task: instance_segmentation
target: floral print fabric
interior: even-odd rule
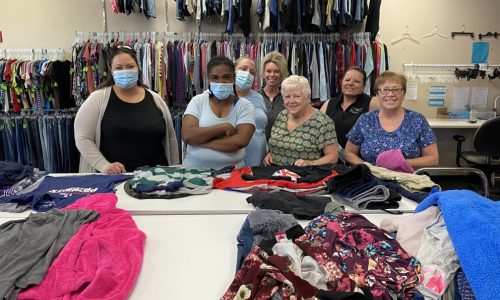
[[[310,222],[306,229],[306,233],[293,241],[307,256],[313,257],[325,272],[327,289],[331,292],[350,292],[362,290],[366,294],[370,292],[373,299],[388,300],[395,296],[406,299],[411,299],[415,288],[418,284],[418,271],[420,266],[416,259],[404,251],[398,242],[381,229],[371,223],[361,215],[349,213],[341,213],[337,215],[326,213]],[[270,254],[262,250],[259,246],[255,246],[245,260],[243,266],[237,274],[227,292],[223,295],[222,299],[269,299],[279,295],[281,299],[292,299],[311,298],[323,292],[295,274],[292,267],[292,263],[289,258]]]
[[[418,275],[420,265],[417,260],[405,251],[396,240],[383,230],[371,223],[362,215],[344,212],[337,215],[330,213],[326,213],[310,222],[305,230],[307,234],[298,239],[302,241],[309,241],[312,245],[320,247],[326,254],[321,253],[312,254],[304,251],[315,258],[318,262],[326,267],[327,273],[327,283],[332,289],[339,285],[344,287],[348,284],[346,276],[355,283],[358,288],[369,289],[375,299],[391,299],[391,293],[410,300],[414,288],[419,284]]]

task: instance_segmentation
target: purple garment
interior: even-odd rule
[[[177,63],[176,66],[176,75],[175,80],[176,78],[175,91],[175,102],[182,104],[186,102],[186,72],[184,66],[183,54],[185,45],[184,46],[184,42],[180,42],[177,47],[176,58]]]
[[[398,172],[411,173],[415,171],[406,161],[402,153],[401,149],[391,149],[393,150],[388,150],[380,153],[377,157],[376,161],[376,165],[391,170]]]

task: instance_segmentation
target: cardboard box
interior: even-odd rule
[[[447,119],[449,118],[448,114],[447,107],[437,108],[437,113],[436,117],[439,119]]]

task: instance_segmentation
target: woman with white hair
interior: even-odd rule
[[[268,166],[273,164],[281,165],[314,166],[329,163],[337,163],[338,158],[337,145],[337,140],[333,121],[328,116],[311,106],[310,101],[311,90],[308,80],[302,76],[292,75],[284,80],[281,85],[281,92],[283,96],[285,110],[281,111],[273,125],[269,142],[269,152],[264,159],[264,165]]]

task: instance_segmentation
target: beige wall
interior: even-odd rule
[[[460,37],[444,39],[435,37],[420,40],[421,36],[433,31],[433,24],[439,24],[439,32],[449,36],[451,31],[461,31],[464,24],[466,31],[472,31],[477,34],[489,31],[500,31],[500,19],[498,15],[500,8],[500,1],[496,0],[384,0],[381,8],[380,37],[388,46],[390,58],[390,65],[393,70],[402,72],[402,63],[430,63],[437,64],[450,63],[465,64],[470,63],[472,40],[468,37]],[[0,44],[0,48],[64,48],[68,51],[74,40],[74,31],[103,31],[101,0],[0,0],[0,29],[3,33],[4,42]],[[148,20],[141,14],[124,15],[111,13],[110,1],[106,0],[108,31],[167,31],[165,1],[156,0],[157,18]],[[182,22],[175,20],[175,1],[168,0],[168,31],[179,32],[197,32],[196,23],[192,21]],[[428,106],[426,98],[429,84],[419,84],[418,100],[406,103],[407,107],[421,112],[430,117],[434,116],[436,109]],[[488,99],[490,107],[495,96],[500,95],[500,78],[491,82],[484,80],[461,81],[457,86],[485,86],[490,88]],[[490,63],[500,63],[500,39],[488,39],[490,43]],[[406,40],[392,46],[391,41],[401,35],[405,30],[407,25],[411,35],[421,41],[419,45]],[[223,32],[224,24],[215,20],[210,24],[202,23],[201,32]],[[450,100],[454,84],[448,84],[447,105]],[[257,20],[253,18],[253,32],[257,32]],[[257,0],[253,0],[252,11],[256,8]],[[239,32],[237,24],[235,28]]]

